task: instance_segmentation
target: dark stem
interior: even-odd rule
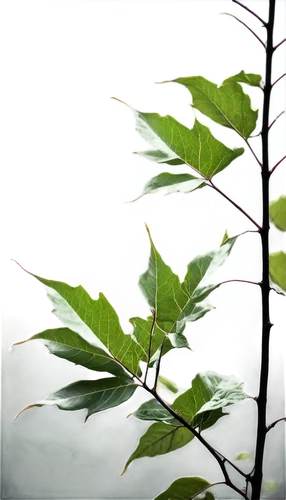
[[[258,228],[259,232],[260,232],[261,229],[258,223],[255,222],[250,215],[246,212],[237,204],[231,199],[223,192],[217,187],[213,184],[212,180],[209,180],[209,184],[208,185],[220,194],[226,199],[242,213]]]
[[[250,13],[260,21],[264,25],[262,26],[266,26],[266,22],[261,18],[253,11],[243,4],[241,3],[237,0],[231,0],[235,3],[239,5]]]
[[[265,45],[264,43],[256,33],[245,23],[237,17],[235,15],[228,13],[222,13],[225,15],[229,15],[229,16],[234,18],[235,19],[249,30],[263,46],[265,49]]]
[[[153,390],[154,391],[156,392],[158,380],[160,370],[161,360],[162,358],[164,345],[167,338],[167,336],[165,336],[161,344],[160,351],[159,350],[159,355],[156,367],[155,380]]]
[[[195,428],[191,426],[188,422],[171,408],[158,394],[155,389],[151,389],[144,383],[143,388],[149,392],[173,417],[193,434],[206,448],[214,458],[215,458],[219,465],[223,474],[225,480],[225,484],[245,498],[247,500],[249,500],[248,496],[241,490],[234,485],[231,480],[225,466],[226,461],[232,465],[241,475],[247,478],[248,476],[245,474],[210,445]]]
[[[269,314],[269,294],[270,290],[269,277],[269,179],[270,175],[269,168],[269,146],[268,142],[270,98],[272,86],[271,82],[273,47],[273,34],[275,10],[275,0],[269,0],[269,16],[267,26],[266,63],[262,127],[262,188],[263,210],[263,221],[261,230],[262,256],[262,279],[261,283],[262,305],[262,337],[260,378],[259,393],[257,399],[258,419],[254,468],[250,481],[252,486],[252,500],[260,500],[261,488],[263,474],[263,462],[265,443],[267,430],[266,423],[267,394],[269,370],[269,343],[271,326]]]

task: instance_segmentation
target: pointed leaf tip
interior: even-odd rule
[[[128,106],[128,104],[127,104],[123,101],[118,98],[115,97],[111,97],[111,99],[115,100]]]

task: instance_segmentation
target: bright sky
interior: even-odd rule
[[[104,191],[104,201],[96,201],[97,207],[104,207],[104,223],[112,223],[112,239],[120,239],[121,264],[133,244],[140,236],[146,246],[143,224],[145,220],[160,238],[156,242],[165,259],[180,276],[184,276],[188,259],[195,255],[218,247],[225,227],[231,235],[252,227],[250,223],[226,201],[207,188],[192,194],[164,196],[160,194],[147,196],[133,205],[123,205],[124,201],[130,200],[141,194],[145,183],[154,176],[163,171],[175,172],[171,167],[160,166],[132,155],[133,150],[144,149],[146,145],[135,131],[135,119],[129,108],[109,98],[116,96],[139,110],[170,114],[191,128],[195,116],[210,129],[215,136],[231,148],[245,146],[235,132],[219,126],[190,108],[191,97],[187,90],[176,84],[154,85],[155,81],[169,80],[181,76],[201,75],[219,85],[224,79],[242,71],[264,75],[265,56],[263,48],[248,30],[234,19],[218,13],[226,11],[237,16],[251,27],[264,41],[266,32],[257,20],[231,1],[198,0],[118,1],[81,0],[59,1],[25,0],[25,15],[33,16],[33,54],[41,57],[41,80],[48,80],[49,87],[56,87],[57,108],[55,116],[73,130],[73,159],[89,159],[89,184],[97,184],[97,191]],[[244,207],[256,220],[260,220],[260,174],[258,164],[247,149],[245,154],[233,162],[230,167],[215,177],[214,182],[232,198]],[[260,276],[260,248],[258,236],[249,234],[239,238],[228,262],[213,276],[219,279],[241,278],[258,280]],[[206,316],[205,327],[248,308],[251,318],[259,296],[257,288],[238,283],[223,286],[211,295],[211,302],[219,309]],[[282,116],[272,128],[270,156],[273,165],[285,152],[285,121]],[[274,119],[285,107],[285,78],[273,88],[270,118]],[[285,38],[285,1],[277,1],[274,44]],[[272,177],[271,199],[285,191],[285,170],[282,164]],[[273,81],[285,72],[285,44],[274,54]],[[243,2],[267,21],[268,0]],[[260,89],[244,86],[244,90],[251,96],[254,110],[262,107],[262,94]],[[272,249],[281,248],[283,244],[283,235],[272,235]],[[250,140],[254,150],[260,156],[260,138]],[[176,167],[176,173],[187,172],[187,167]],[[142,257],[143,270],[147,260],[146,251]],[[55,191],[58,187],[51,178],[51,186]],[[260,131],[261,117],[256,132]]]

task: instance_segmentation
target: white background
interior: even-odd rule
[[[97,207],[104,207],[104,222],[112,224],[112,238],[120,240],[121,264],[135,241],[141,238],[140,269],[144,269],[147,257],[143,221],[147,222],[154,231],[158,247],[168,264],[183,278],[188,260],[197,253],[201,253],[218,247],[225,227],[230,235],[254,227],[235,208],[208,187],[191,194],[165,196],[161,193],[150,195],[130,206],[122,203],[141,194],[145,183],[160,172],[188,172],[187,167],[172,168],[158,165],[133,155],[133,151],[147,147],[135,130],[135,117],[127,107],[109,98],[116,96],[139,110],[169,114],[191,128],[195,114],[201,122],[210,127],[213,134],[230,148],[245,146],[245,154],[233,162],[230,167],[215,177],[214,182],[232,198],[244,207],[256,220],[260,222],[260,170],[254,158],[241,139],[232,131],[222,127],[190,108],[191,96],[187,90],[176,84],[154,85],[155,81],[169,80],[182,76],[201,75],[218,84],[228,77],[242,71],[260,74],[264,78],[265,53],[263,48],[250,32],[233,18],[218,13],[226,11],[237,16],[251,27],[265,41],[265,31],[260,22],[231,1],[188,0],[184,1],[136,1],[57,1],[25,0],[25,15],[32,15],[33,35],[33,55],[40,55],[40,78],[48,81],[49,87],[55,87],[57,100],[56,117],[73,130],[72,159],[87,159],[89,166],[89,184],[96,184],[98,191],[104,191],[104,201],[96,201]],[[259,288],[243,284],[227,284],[211,295],[211,303],[219,308],[194,325],[193,332],[212,326],[226,317],[248,311],[250,320],[259,312]],[[227,263],[213,276],[219,279],[241,278],[260,280],[260,243],[257,235],[248,234],[239,239]],[[281,116],[272,129],[270,155],[272,165],[285,153],[285,119]],[[272,95],[270,121],[285,108],[285,77],[274,88]],[[285,37],[285,1],[277,1],[274,45]],[[285,168],[282,163],[272,178],[271,199],[285,191]],[[273,66],[273,82],[285,71],[285,44],[274,53]],[[267,21],[268,0],[243,2]],[[244,86],[244,91],[251,96],[254,110],[262,107],[262,93],[260,89]],[[282,233],[272,235],[272,249],[280,248],[284,245]],[[254,149],[260,157],[260,138],[250,139]],[[50,188],[57,190],[55,179],[50,179]],[[260,131],[261,115],[255,133]]]

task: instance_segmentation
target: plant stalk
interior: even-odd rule
[[[269,275],[269,180],[270,176],[269,165],[269,145],[268,141],[269,127],[269,120],[270,98],[272,86],[271,81],[273,48],[273,34],[275,11],[275,4],[276,0],[269,0],[269,13],[268,22],[265,26],[267,31],[266,54],[266,62],[264,96],[261,139],[262,137],[262,185],[263,215],[262,226],[260,231],[262,247],[262,279],[261,284],[262,306],[262,336],[261,357],[260,378],[259,393],[257,398],[258,420],[256,442],[255,462],[253,472],[250,480],[252,487],[252,493],[251,500],[260,500],[263,472],[263,460],[266,436],[267,432],[266,420],[267,396],[269,369],[269,343],[271,326],[269,312],[269,294],[270,290]]]

